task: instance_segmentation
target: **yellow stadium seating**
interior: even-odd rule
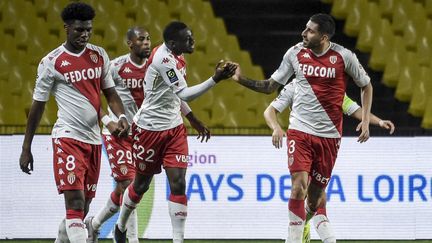
[[[365,15],[363,18],[362,23],[360,27],[360,30],[356,45],[356,48],[363,52],[371,52],[376,38],[380,34],[378,34],[381,30],[383,20],[381,19],[377,3],[372,2],[368,4],[368,8],[367,19]]]
[[[349,36],[353,37],[357,36],[364,21],[367,20],[366,16],[367,16],[371,13],[368,13],[368,1],[366,0],[353,0],[351,11],[349,11],[345,22],[344,29],[344,33]]]
[[[417,56],[419,64],[423,66],[429,66],[432,54],[432,20],[428,19],[426,22],[426,27],[424,28],[423,35],[418,38],[417,43]]]
[[[395,38],[391,29],[391,25],[389,19],[381,19],[380,34],[376,36],[371,54],[368,65],[372,69],[376,71],[383,71],[386,65],[388,57],[392,53],[393,49],[394,41]]]
[[[428,67],[420,67],[420,76],[416,86],[414,87],[413,94],[408,111],[408,112],[414,116],[419,117],[423,116],[425,111],[426,104],[428,99],[432,94],[432,68]]]
[[[419,74],[420,72],[418,62],[416,57],[416,53],[411,51],[407,51],[404,57],[404,64],[401,68],[399,76],[399,80],[398,80],[395,93],[395,97],[399,100],[404,102],[408,102],[411,100],[413,89],[416,85],[419,78]]]
[[[403,36],[404,34],[404,39],[405,45],[408,50],[416,50],[417,46],[417,42],[418,42],[422,35],[423,32],[424,34],[426,20],[427,20],[425,11],[424,10],[424,6],[420,3],[415,3],[414,6],[415,10],[412,16],[409,16],[409,20],[405,23],[404,31]]]
[[[383,83],[389,87],[396,87],[399,80],[399,76],[401,68],[404,64],[405,62],[405,58],[406,54],[405,45],[402,37],[396,36],[394,41],[392,50],[387,57],[383,77]]]
[[[406,24],[410,18],[416,14],[415,11],[415,6],[413,1],[411,0],[397,0],[395,6],[393,10],[392,23],[392,28],[395,34],[403,34],[404,29]]]
[[[427,105],[426,103],[425,113],[422,120],[422,124],[421,126],[426,129],[432,129],[432,96],[430,96],[429,95]]]
[[[391,19],[392,17],[395,4],[395,1],[398,1],[396,0],[379,0],[379,8],[381,16],[388,19]]]
[[[428,17],[428,18],[432,18],[432,0],[425,0],[425,10]]]
[[[333,3],[331,11],[331,15],[337,19],[345,19],[350,12],[352,8],[352,6],[354,2],[353,0],[334,0]]]

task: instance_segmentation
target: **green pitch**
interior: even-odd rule
[[[185,240],[186,243],[281,243],[285,241],[279,240]],[[415,240],[409,241],[405,240],[395,241],[369,241],[371,240],[363,241],[339,241],[337,242],[344,243],[407,243],[411,242],[420,243],[432,243],[432,240]],[[0,240],[0,242],[9,243],[51,243],[55,240]],[[139,240],[143,243],[170,243],[173,241],[167,240]],[[99,242],[104,243],[112,243],[112,240],[99,240]],[[320,243],[321,241],[316,240],[312,240],[311,243]]]

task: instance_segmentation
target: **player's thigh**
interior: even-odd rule
[[[92,153],[92,145],[69,138],[53,138],[53,159],[54,175],[58,191],[60,193],[67,191],[79,190],[84,191],[85,185],[85,179],[87,172],[87,156]]]
[[[295,172],[299,172],[304,171],[310,173],[312,162],[312,156],[313,152],[310,140],[310,135],[293,129],[289,129],[287,133],[287,145],[288,165],[291,175]]]
[[[135,165],[136,173],[146,175],[152,175],[161,173],[161,167],[163,162],[163,158],[168,138],[167,131],[151,131],[140,128],[134,124],[132,125],[133,133],[133,140],[134,138],[132,149],[133,160]]]
[[[183,124],[169,130],[169,136],[170,138],[167,143],[165,149],[163,157],[163,166],[165,169],[170,168],[175,168],[186,169],[188,165],[188,161],[189,157],[188,147],[187,134],[185,126]]]
[[[325,192],[324,188],[318,185],[311,183],[308,188],[307,196],[308,200],[307,199],[309,207],[313,210],[316,211],[318,207],[319,207],[325,203],[325,199],[323,199],[323,196],[325,196]]]
[[[85,186],[84,188],[85,196],[87,200],[95,197],[99,177],[100,173],[101,159],[101,145],[91,145],[91,149],[90,153],[87,154],[87,172],[85,176]]]
[[[131,136],[124,138],[120,138],[110,135],[103,135],[103,141],[106,149],[107,155],[111,170],[111,174],[116,182],[129,180],[133,180],[135,173],[135,167],[132,154],[132,149],[133,141]]]
[[[85,208],[85,200],[84,191],[82,190],[68,190],[63,192],[65,201],[65,206],[67,210],[84,210]]]
[[[340,138],[331,138],[313,137],[314,156],[312,168],[310,175],[311,175],[311,183],[324,189],[329,182],[336,160],[340,143]]]

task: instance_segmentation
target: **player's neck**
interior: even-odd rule
[[[330,46],[330,42],[326,41],[328,42],[326,42],[322,45],[316,48],[312,49],[311,49],[313,53],[319,56],[320,55],[324,54],[328,50]]]
[[[132,54],[130,54],[130,58],[132,62],[140,66],[141,65],[144,63],[145,59],[146,58],[142,58]]]
[[[70,52],[77,54],[83,51],[85,47],[83,48],[81,48],[79,49],[74,46],[69,42],[67,41],[64,45],[65,48]]]

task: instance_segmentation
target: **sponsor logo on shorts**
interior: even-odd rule
[[[319,182],[323,184],[328,184],[328,183],[330,179],[330,178],[325,177],[323,176],[315,170],[313,170],[312,173],[312,177]]]
[[[72,185],[75,181],[76,180],[76,176],[75,176],[74,172],[69,172],[68,176],[67,177],[68,183]]]
[[[190,156],[184,155],[177,155],[175,156],[177,161],[177,162],[181,162],[188,163],[189,157]]]
[[[86,186],[88,191],[93,191],[94,193],[97,189],[97,185],[95,184],[87,184]]]

